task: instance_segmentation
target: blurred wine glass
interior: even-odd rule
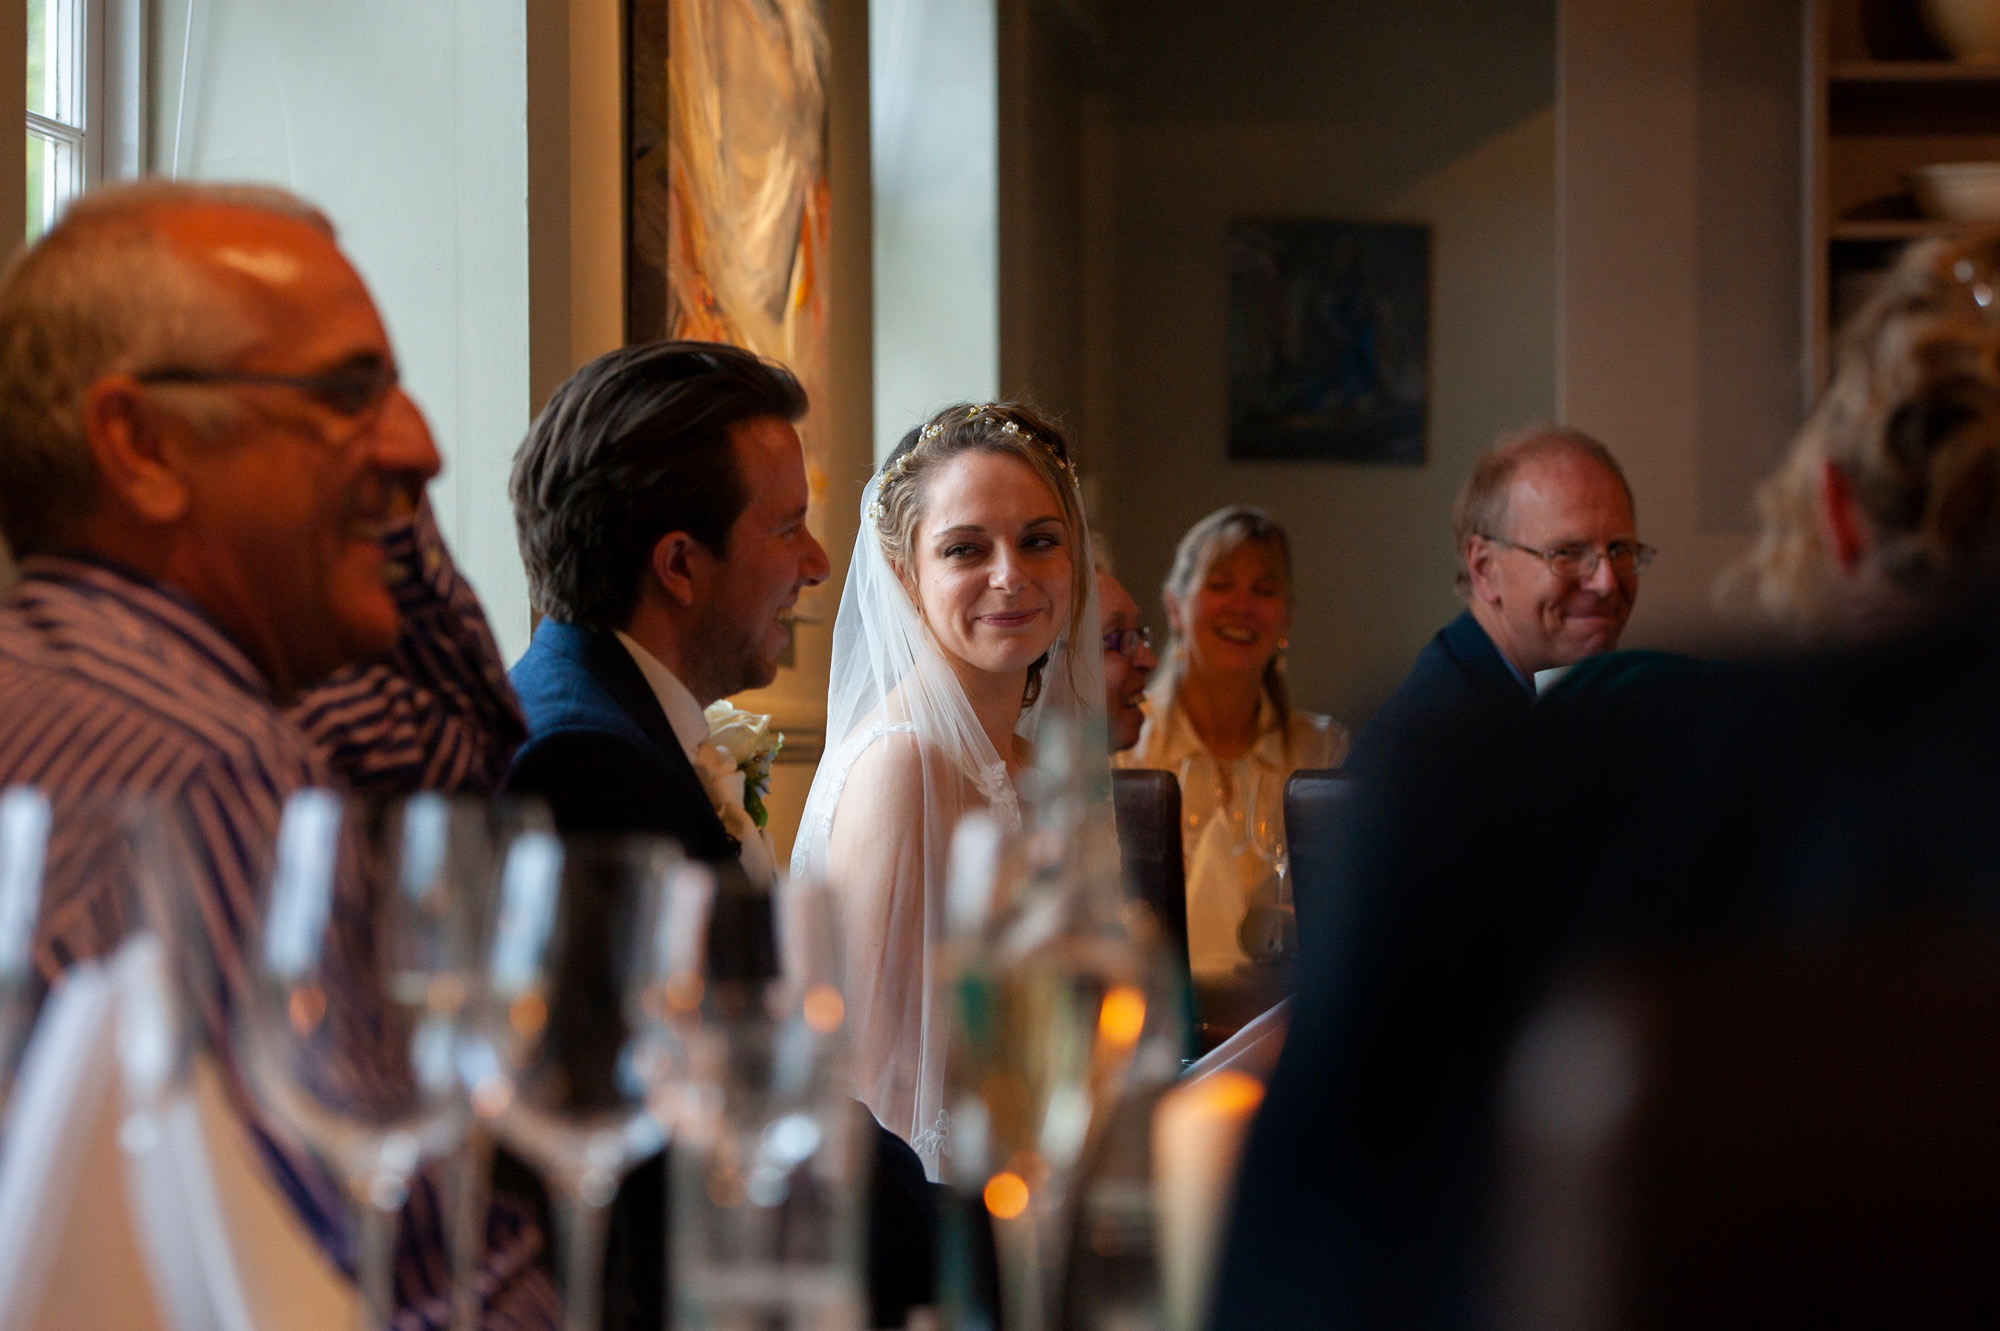
[[[1007,1331],[1053,1331],[1059,1323],[1076,1172],[1119,1097],[1143,1035],[1159,1024],[1163,1007],[1148,990],[1158,940],[1143,909],[1123,893],[1110,801],[1094,797],[1092,758],[1079,744],[1045,744],[1044,760],[1059,767],[1059,794],[1039,807],[1022,856],[1007,855],[997,826],[977,815],[963,820],[954,843],[941,995],[951,1004],[948,1084],[952,1129],[946,1153],[947,1181],[990,1216],[1001,1278],[1000,1311]]]
[[[37,790],[15,786],[0,792],[0,1116],[9,1102],[14,1076],[32,1023],[42,986],[34,964],[33,950],[52,815],[48,800]]]
[[[565,1320],[572,1331],[598,1331],[607,1210],[628,1171],[664,1147],[685,1082],[686,1042],[698,1025],[704,986],[707,925],[714,889],[712,874],[662,838],[561,839],[543,831],[518,836],[507,852],[495,922],[486,955],[481,1013],[465,1064],[472,1105],[505,1144],[543,1173],[555,1193],[564,1246]]]
[[[248,1086],[266,1113],[290,1130],[339,1175],[360,1214],[357,1273],[367,1325],[386,1326],[395,1313],[393,1254],[397,1221],[418,1170],[459,1146],[469,1121],[459,1075],[459,1050],[476,977],[476,917],[492,871],[492,830],[482,805],[428,794],[386,803],[311,788],[289,797],[282,816],[272,879],[257,943],[249,959],[248,996],[233,1016]]]
[[[837,911],[832,893],[814,881],[781,883],[775,908],[782,973],[762,988],[760,1001],[716,1004],[693,1045],[691,1095],[675,1141],[671,1186],[671,1241],[677,1326],[740,1331],[858,1331],[865,1321],[865,1170],[868,1116],[854,1099],[846,1058],[845,1004],[839,986]]]
[[[1195,753],[1184,758],[1179,765],[1178,777],[1182,796],[1183,833],[1184,853],[1191,853],[1203,827],[1218,811],[1221,805],[1221,796],[1219,774],[1214,760],[1204,753]]]

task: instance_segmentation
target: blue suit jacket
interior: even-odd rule
[[[549,804],[564,832],[649,832],[673,837],[691,856],[725,867],[736,862],[737,843],[725,830],[644,675],[615,634],[545,619],[536,629],[530,648],[508,674],[527,718],[529,737],[516,754],[506,788],[538,796]]]
[[[1437,633],[1422,650],[1401,685],[1364,728],[1349,752],[1345,769],[1363,773],[1375,771],[1408,747],[1433,742],[1472,718],[1528,711],[1535,694],[1523,685],[1468,608]]]
[[[749,890],[737,857],[739,845],[724,828],[647,680],[615,633],[543,619],[528,650],[509,673],[528,723],[529,737],[517,753],[505,789],[542,798],[565,833],[656,833],[674,838],[690,856],[707,861],[716,869],[719,889],[711,925],[710,969],[774,973],[775,952],[767,895]],[[876,1124],[870,1198],[870,1325],[902,1325],[910,1308],[934,1301],[936,1203],[914,1151]],[[662,1325],[666,1170],[657,1157],[636,1169],[618,1194],[607,1254],[604,1326],[649,1331]]]

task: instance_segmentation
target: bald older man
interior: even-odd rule
[[[522,730],[478,602],[452,568],[421,499],[440,462],[425,421],[398,383],[394,350],[368,292],[318,212],[277,191],[150,182],[89,195],[0,279],[0,525],[20,562],[21,579],[0,607],[0,783],[34,783],[64,805],[114,795],[182,807],[206,857],[198,904],[221,989],[208,1009],[217,1018],[244,1001],[245,947],[263,894],[258,880],[285,796],[302,787],[492,790]],[[278,1186],[332,1259],[351,1265],[354,1241],[340,1188],[249,1104],[233,1071],[228,1080]],[[47,884],[37,945],[46,972],[111,949],[125,927],[115,885],[84,875]],[[496,1325],[554,1325],[557,1309],[534,1260],[542,1242],[531,1223],[504,1213],[489,1231],[490,1316]],[[397,1276],[398,1325],[443,1325],[449,1315],[434,1193],[420,1185],[403,1229]],[[210,1036],[233,1068],[228,1030]]]

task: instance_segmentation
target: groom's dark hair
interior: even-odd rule
[[[725,553],[729,532],[749,501],[749,488],[735,461],[730,430],[741,422],[773,416],[794,423],[806,412],[807,395],[790,370],[740,348],[717,342],[663,341],[622,348],[592,360],[559,386],[530,428],[514,460],[509,491],[534,611],[582,627],[622,629],[636,606],[642,574],[659,539],[682,530],[719,555]]]

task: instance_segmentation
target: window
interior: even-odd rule
[[[68,201],[101,178],[136,174],[141,167],[142,0],[27,0],[26,235],[30,243],[48,228]]]
[[[97,173],[88,161],[93,116],[87,114],[87,0],[28,0],[27,141],[27,237],[32,242],[52,223],[59,209],[78,193]]]

